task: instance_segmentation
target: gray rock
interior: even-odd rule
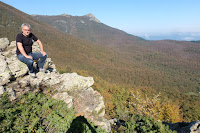
[[[0,38],[0,52],[4,51],[8,46],[9,45],[9,41],[8,38]]]
[[[189,125],[190,127],[190,129],[191,133],[200,133],[200,121],[198,119],[197,121],[193,122]]]
[[[90,21],[94,21],[100,23],[101,23],[94,15],[90,13],[91,14],[84,15],[85,17],[89,17],[90,19]]]
[[[44,69],[46,69],[52,72],[52,71],[57,72],[55,64],[54,65],[51,59],[52,58],[47,58],[45,64],[44,65]]]
[[[16,41],[12,41],[11,43],[3,53],[2,51],[2,55],[4,55],[4,58],[3,59],[0,57],[1,59],[0,60],[4,60],[2,61],[6,62],[2,64],[3,66],[8,68],[7,71],[4,71],[10,74],[10,76],[12,76],[16,78],[23,76],[28,72],[28,68],[27,68],[26,64],[23,63],[18,60],[16,56]],[[0,73],[1,75],[1,71]]]
[[[68,95],[68,93],[66,92],[62,92],[64,93],[57,93],[52,97],[55,99],[63,100],[64,102],[68,104],[68,108],[71,108],[73,105],[73,97]]]
[[[77,90],[73,90],[68,93],[74,97],[73,104],[74,106],[76,111],[79,113],[83,113],[85,117],[86,118],[90,120],[95,123],[95,124],[103,129],[104,129],[108,132],[111,132],[111,128],[110,123],[107,119],[104,118],[105,110],[105,106],[103,101],[103,97],[101,96],[99,92],[96,91],[91,87],[87,89]]]
[[[200,121],[198,120],[190,123],[186,122],[180,122],[172,124],[163,122],[163,124],[167,125],[168,126],[170,127],[168,128],[174,131],[177,131],[179,133],[200,133]]]
[[[109,121],[111,125],[116,125],[116,124],[118,120],[117,118],[112,118],[114,119],[110,119]]]
[[[30,86],[30,81],[28,76],[26,76],[24,77],[19,80],[18,79],[18,83],[20,87],[20,88],[24,88],[28,86]]]
[[[12,75],[16,78],[24,76],[28,71],[28,69],[27,65],[18,60],[17,57],[9,57],[11,58],[6,58],[6,60],[8,64],[8,66],[11,71]]]
[[[0,69],[1,67],[0,72],[0,85],[4,85],[8,83],[9,81],[10,83],[11,73],[11,72],[8,66],[6,60],[5,62],[5,58],[3,55],[2,56],[0,52]]]
[[[61,75],[61,79],[60,79],[63,83],[61,87],[57,89],[60,93],[61,92],[77,89],[81,89],[88,88],[93,85],[94,82],[93,77],[85,77],[81,76],[76,73],[65,73]]]
[[[16,41],[12,41],[8,47],[7,46],[6,50],[1,53],[7,58],[8,56],[8,58],[12,57],[16,57]]]
[[[104,116],[105,112],[105,106],[103,102],[103,99],[99,92],[95,91],[90,87],[89,89],[79,90],[74,90],[69,92],[74,98],[74,105],[77,112],[84,112],[87,116],[88,114],[88,116],[92,114],[92,113],[97,116],[100,117]]]
[[[98,126],[102,127],[104,129],[109,132],[111,131],[110,122],[106,119],[104,117],[105,111],[105,107],[103,99],[99,92],[96,91],[91,87],[94,82],[93,78],[89,77],[85,77],[81,76],[76,73],[69,73],[61,74],[53,72],[51,73],[44,73],[40,72],[36,74],[37,78],[32,78],[28,75],[29,76],[25,76],[18,81],[20,86],[23,87],[32,86],[32,88],[38,88],[41,86],[49,86],[59,91],[53,95],[53,98],[62,100],[67,103],[70,109],[73,105],[74,106],[77,113],[83,113],[85,117],[85,118],[89,119],[93,122]]]
[[[11,99],[11,101],[16,99],[17,97],[16,98],[16,93],[14,89],[10,88],[6,88],[6,89],[2,86],[0,86],[0,96],[5,92],[7,91],[8,93],[8,97],[10,101]]]
[[[16,93],[14,89],[12,88],[6,88],[6,91],[8,91],[9,99],[12,101],[16,99],[17,97],[16,98]]]
[[[12,41],[8,47],[9,48],[16,48],[16,41]]]
[[[38,43],[36,42],[34,42],[32,46],[32,51],[35,52],[40,52],[40,48]]]
[[[2,86],[0,86],[0,95],[1,95],[5,92],[5,88]]]

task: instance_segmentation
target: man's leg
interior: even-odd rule
[[[30,54],[33,58],[33,60],[35,60],[39,59],[38,65],[39,69],[43,69],[43,67],[45,63],[46,57],[47,59],[47,53],[44,57],[41,53],[32,53]]]
[[[20,54],[18,55],[17,56],[17,57],[19,60],[27,65],[29,70],[29,73],[34,73],[33,64],[33,60],[25,57],[24,55]]]

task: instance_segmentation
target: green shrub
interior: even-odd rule
[[[137,114],[133,114],[130,118],[125,124],[125,133],[158,133],[156,132],[163,133],[173,133],[173,131],[169,130],[169,128],[161,123],[160,121],[156,121],[156,122],[152,119],[154,118],[149,117],[145,117]]]
[[[77,124],[73,124],[76,117],[75,115],[75,111],[72,109],[68,109],[66,103],[60,100],[57,100],[53,99],[49,96],[43,94],[37,93],[29,93],[24,95],[20,97],[15,101],[11,102],[8,100],[8,96],[7,93],[3,93],[1,101],[0,99],[0,132],[41,132],[39,133],[46,132],[67,132],[71,131],[73,132],[76,130],[80,131],[79,130],[80,123],[84,123],[84,121],[79,121],[75,123]],[[94,125],[87,122],[84,127],[86,128],[80,130],[84,131],[82,132],[87,132],[91,130],[97,131],[101,131],[103,132],[101,128],[96,128]],[[93,128],[88,128],[88,127],[92,127]]]

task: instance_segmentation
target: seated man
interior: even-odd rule
[[[35,60],[39,59],[38,65],[39,69],[39,71],[45,72],[45,70],[43,68],[45,61],[47,57],[47,54],[44,52],[42,43],[41,42],[35,35],[31,33],[31,26],[28,24],[25,23],[21,25],[22,33],[19,33],[16,38],[16,43],[17,47],[16,51],[17,57],[19,60],[27,65],[29,70],[29,74],[30,76],[35,78],[36,77],[33,66],[33,60]],[[32,46],[34,41],[35,41],[39,44],[41,52],[42,53],[32,53]]]

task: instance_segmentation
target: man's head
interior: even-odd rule
[[[28,36],[29,36],[31,28],[31,26],[29,24],[25,23],[24,22],[21,26],[22,31],[23,35]]]

